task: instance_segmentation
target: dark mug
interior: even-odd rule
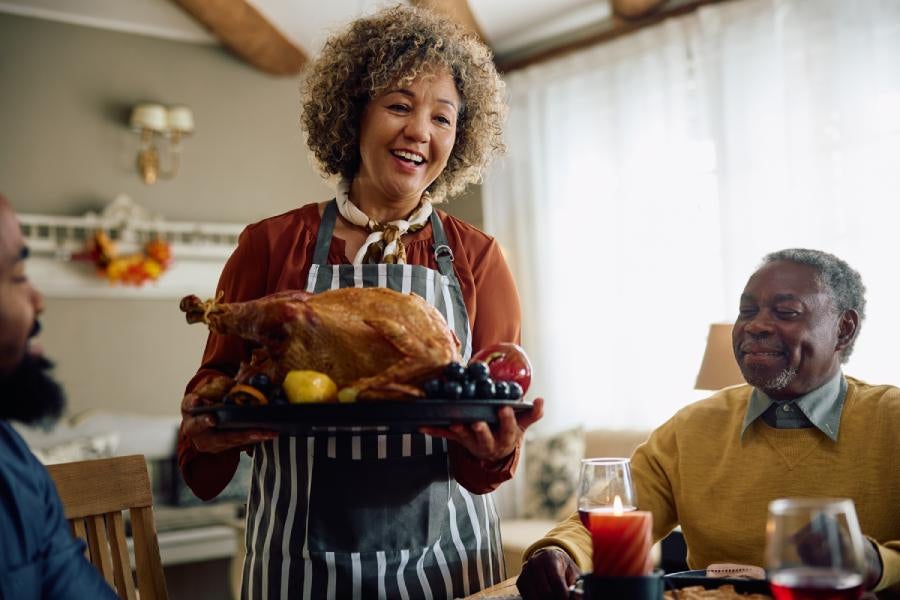
[[[624,577],[615,577],[595,576],[589,573],[580,576],[575,584],[569,588],[569,598],[575,600],[662,600],[664,590],[663,571],[657,569],[653,574],[646,576]]]

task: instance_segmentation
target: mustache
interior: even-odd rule
[[[35,337],[39,334],[42,329],[40,322],[36,318],[29,334],[29,338]]]

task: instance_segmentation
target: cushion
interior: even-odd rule
[[[551,435],[526,439],[525,448],[525,473],[523,518],[532,518],[561,520],[569,516],[576,508],[575,493],[580,470],[580,463],[585,451],[585,440],[583,428],[577,428],[566,430]]]
[[[119,434],[114,432],[106,432],[78,438],[42,448],[33,448],[32,450],[36,457],[45,465],[77,461],[92,460],[115,456],[120,440]]]
[[[506,574],[508,578],[520,574],[523,555],[526,549],[543,537],[558,524],[556,519],[509,519],[500,521],[500,527],[503,544],[502,548],[506,566]]]
[[[649,436],[650,432],[645,430],[616,430],[598,429],[589,431],[585,434],[585,458],[600,457],[621,457],[626,458],[630,457],[637,446],[646,441]]]

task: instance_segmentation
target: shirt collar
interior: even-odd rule
[[[807,418],[817,428],[833,441],[837,441],[841,414],[847,390],[847,383],[840,370],[833,378],[818,388],[788,402],[796,406]],[[765,411],[776,401],[757,388],[753,388],[748,405],[741,431],[742,436],[753,422],[760,418]]]

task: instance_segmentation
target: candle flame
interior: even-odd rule
[[[616,495],[614,499],[613,506],[613,514],[616,516],[621,516],[623,513],[623,504],[619,495]]]

